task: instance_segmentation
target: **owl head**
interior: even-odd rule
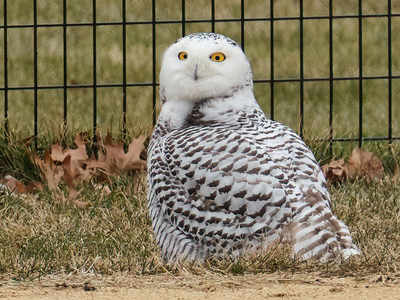
[[[235,91],[242,88],[252,88],[252,77],[251,68],[248,60],[244,53],[238,44],[229,38],[220,34],[210,33],[195,33],[182,38],[170,46],[164,53],[162,63],[160,75],[160,94],[162,102],[167,102],[173,100],[180,100],[186,102],[195,102],[205,99],[227,97],[232,96]]]

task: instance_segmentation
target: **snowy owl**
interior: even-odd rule
[[[295,257],[302,259],[314,258],[326,261],[338,255],[346,258],[360,252],[353,243],[347,226],[336,218],[331,211],[330,198],[322,172],[312,153],[296,133],[280,123],[267,119],[253,95],[252,71],[248,59],[236,42],[220,34],[208,33],[198,33],[183,37],[169,47],[164,53],[160,75],[160,96],[162,108],[150,142],[148,153],[148,205],[154,233],[163,258],[168,263],[187,261],[201,262],[210,257],[226,257],[236,258],[244,254],[267,250],[272,243],[288,242]]]

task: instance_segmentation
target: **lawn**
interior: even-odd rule
[[[125,272],[139,275],[175,272],[174,268],[164,266],[159,257],[159,251],[154,241],[147,212],[145,173],[107,178],[106,184],[111,190],[110,195],[93,187],[93,182],[81,186],[81,199],[89,203],[88,207],[79,207],[64,200],[65,185],[57,194],[47,189],[32,194],[20,195],[4,190],[0,190],[0,278],[30,279],[53,274],[75,274],[91,272],[106,274]],[[210,261],[204,267],[186,266],[185,270],[196,273],[207,272],[236,274],[284,272],[307,272],[323,270],[328,274],[341,275],[399,273],[400,264],[400,186],[393,178],[395,162],[400,156],[399,144],[367,143],[367,148],[374,151],[383,161],[386,173],[382,180],[370,182],[359,180],[330,186],[334,211],[348,226],[363,255],[341,264],[294,261],[283,251],[273,251],[237,261]],[[42,89],[38,93],[39,150],[45,150],[56,140],[71,146],[74,133],[92,129],[93,90],[89,88],[70,88],[68,92],[68,131],[61,128],[63,117],[63,89]],[[13,90],[8,93],[10,140],[0,137],[0,175],[10,174],[24,181],[41,178],[30,162],[28,153],[21,140],[33,134],[33,90]],[[317,140],[329,134],[329,81],[304,83],[305,137],[321,164],[330,160],[328,145]],[[127,25],[127,83],[152,83],[152,25]],[[67,29],[68,85],[91,84],[93,80],[92,28],[88,26],[74,26]],[[122,79],[122,26],[114,25],[97,27],[97,84],[120,83]],[[8,33],[8,86],[19,87],[33,85],[33,30],[9,28]],[[62,27],[38,28],[38,85],[63,85],[63,50]],[[304,77],[309,78],[329,77],[328,40],[329,20],[306,20],[304,24]],[[342,18],[334,20],[333,32],[334,76],[358,76],[358,20]],[[299,21],[278,21],[274,24],[275,62],[275,79],[299,78]],[[363,21],[363,74],[370,76],[387,75],[387,18],[368,18]],[[333,128],[335,137],[358,137],[358,81],[334,81]],[[388,80],[364,80],[364,136],[386,136],[388,124]],[[255,80],[270,79],[269,22],[253,21],[245,23],[245,49],[253,67]],[[127,126],[130,137],[152,131],[152,87],[127,87]],[[122,88],[98,88],[97,121],[100,130],[118,136],[122,121]],[[275,118],[295,129],[299,128],[299,82],[275,83]],[[33,23],[32,0],[8,1],[8,24],[29,24]],[[160,66],[162,51],[181,35],[181,24],[159,24],[156,29],[157,45],[157,74]],[[62,23],[62,1],[38,1],[38,23]],[[68,1],[68,22],[77,23],[92,22],[92,0]],[[97,0],[97,22],[121,21],[121,1]],[[127,0],[127,21],[151,21],[151,1]],[[157,20],[181,20],[181,1],[157,0]],[[210,0],[186,1],[186,19],[204,19],[210,17]],[[240,17],[240,1],[216,0],[216,19]],[[245,18],[270,16],[269,1],[246,1]],[[393,135],[400,136],[400,103],[397,99],[400,89],[400,79],[393,79]],[[328,15],[328,0],[304,1],[304,16]],[[298,0],[276,1],[275,17],[298,16]],[[270,114],[270,84],[256,83],[255,94],[266,115]],[[240,22],[222,22],[215,25],[216,31],[228,35],[240,42]],[[357,1],[334,1],[334,14],[357,14]],[[364,0],[364,14],[386,13],[386,1]],[[400,75],[400,58],[395,50],[400,48],[400,35],[392,34],[393,59],[393,75]],[[337,144],[334,149],[336,157],[346,157],[356,144]],[[211,30],[210,23],[187,23],[186,33]],[[392,20],[392,33],[400,31],[400,17]],[[392,1],[393,13],[400,13],[400,1]],[[0,86],[4,86],[4,69],[0,67]],[[5,42],[0,32],[0,46]],[[4,60],[4,53],[0,51],[0,61]],[[4,12],[0,6],[0,21]],[[5,115],[2,104],[0,114]]]

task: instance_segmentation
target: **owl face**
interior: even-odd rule
[[[245,55],[240,47],[232,40],[222,35],[211,33],[199,33],[187,36],[179,40],[168,48],[165,52],[163,58],[160,75],[160,85],[161,97],[163,101],[180,100],[190,102],[194,102],[205,99],[231,96],[234,91],[243,86],[252,86],[252,78],[250,65]]]

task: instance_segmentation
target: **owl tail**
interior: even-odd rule
[[[290,226],[291,239],[296,257],[303,259],[317,259],[321,261],[327,261],[334,258],[340,257],[346,259],[353,255],[358,255],[360,252],[353,242],[348,227],[334,216],[329,206],[329,202],[320,200],[322,195],[318,192],[308,192],[300,205],[294,205],[292,209],[294,209],[292,223]]]

